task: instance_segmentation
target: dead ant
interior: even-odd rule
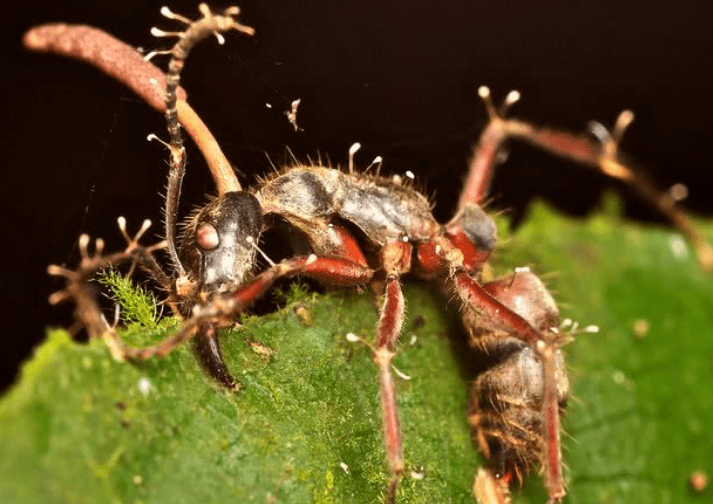
[[[221,357],[216,333],[263,295],[278,278],[299,274],[335,286],[375,285],[384,293],[373,348],[379,379],[386,451],[391,473],[389,502],[395,501],[398,481],[405,467],[391,362],[402,326],[405,306],[399,279],[406,273],[445,284],[463,303],[463,322],[474,344],[487,349],[494,364],[473,383],[470,416],[478,446],[490,465],[477,473],[474,492],[481,502],[502,503],[509,501],[509,481],[520,478],[536,464],[542,464],[550,503],[560,502],[566,493],[561,468],[560,421],[570,390],[560,348],[568,339],[560,333],[558,308],[549,292],[534,274],[522,268],[503,278],[481,284],[481,273],[496,244],[496,226],[482,207],[497,158],[506,139],[518,138],[627,182],[673,221],[694,246],[703,267],[713,268],[713,253],[669,195],[658,190],[620,160],[616,147],[634,115],[625,110],[610,133],[598,126],[599,141],[506,118],[507,109],[520,98],[513,90],[498,109],[485,86],[479,89],[490,119],[475,149],[455,216],[444,225],[434,219],[428,200],[407,182],[354,171],[351,159],[348,172],[323,166],[298,164],[266,178],[251,190],[244,190],[211,133],[187,103],[179,87],[181,69],[191,49],[204,38],[233,29],[249,35],[254,30],[236,21],[237,7],[216,15],[201,3],[202,20],[192,21],[163,8],[162,14],[189,25],[182,33],[167,33],[154,29],[155,36],[178,36],[165,76],[126,45],[93,28],[52,25],[37,28],[26,34],[25,46],[87,60],[128,85],[166,116],[169,133],[170,166],[165,211],[165,241],[149,247],[138,244],[149,225],[147,220],[135,236],[127,234],[125,221],[120,219],[120,229],[129,244],[123,252],[103,255],[103,243],[97,239],[94,252],[89,253],[89,236],[80,236],[81,261],[76,271],[50,265],[49,273],[67,278],[68,286],[51,297],[52,304],[73,298],[77,316],[92,337],[104,337],[116,358],[146,359],[166,354],[183,342],[196,337],[198,353],[210,373],[225,386],[237,388]],[[141,265],[166,290],[172,311],[186,318],[179,330],[155,346],[140,348],[127,346],[105,319],[88,283],[97,269],[127,261]],[[189,219],[181,238],[177,237],[178,205],[186,161],[181,128],[185,128],[201,150],[215,179],[218,195]],[[279,221],[286,222],[308,243],[310,252],[273,263],[259,247],[261,234]],[[168,249],[172,271],[167,274],[153,256],[159,249]],[[257,272],[257,254],[262,254],[270,267]]]

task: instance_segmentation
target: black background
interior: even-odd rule
[[[364,146],[356,161],[365,166],[377,155],[385,157],[384,172],[402,173],[410,169],[435,197],[437,218],[445,221],[453,210],[469,151],[487,117],[475,91],[487,83],[498,100],[514,87],[524,94],[512,115],[581,132],[592,118],[609,125],[623,108],[632,108],[638,115],[622,146],[664,187],[683,181],[692,191],[686,206],[697,213],[712,215],[710,145],[713,30],[705,2],[682,3],[633,0],[507,2],[408,2],[363,0],[356,2],[243,2],[241,20],[258,30],[254,38],[231,33],[224,48],[209,40],[190,57],[183,79],[192,103],[217,136],[227,155],[249,183],[275,165],[289,161],[288,146],[302,162],[310,156],[345,165],[349,146],[357,140]],[[30,54],[20,47],[21,33],[31,26],[52,20],[97,25],[131,44],[153,49],[171,45],[149,36],[149,26],[176,27],[157,13],[161,4],[143,0],[50,2],[43,0],[17,5],[3,16],[8,28],[2,31],[3,98],[2,201],[4,244],[1,386],[9,383],[48,325],[68,324],[68,310],[48,307],[46,297],[59,286],[44,273],[48,263],[77,263],[76,238],[82,232],[104,237],[113,249],[122,246],[114,219],[122,214],[136,227],[146,216],[160,222],[167,153],[157,144],[144,141],[149,132],[166,138],[163,118],[128,91],[87,65],[49,55]],[[603,188],[621,186],[593,172],[574,167],[522,146],[512,146],[508,163],[498,171],[492,190],[496,205],[520,219],[530,197],[544,197],[571,214],[584,215],[598,204]],[[192,150],[183,211],[200,202],[212,185],[198,154]],[[632,219],[655,220],[659,218],[635,198],[626,197],[626,212]],[[302,98],[297,121],[305,131],[295,133],[282,114],[294,98]],[[183,1],[168,4],[174,11],[196,18],[196,3]]]

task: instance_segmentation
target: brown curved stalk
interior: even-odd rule
[[[42,25],[31,29],[23,36],[23,45],[29,50],[52,53],[86,62],[127,86],[153,108],[162,113],[166,112],[165,95],[166,82],[163,71],[143,58],[134,48],[99,29],[84,25],[74,25],[58,23]],[[202,152],[215,181],[219,193],[237,190],[241,188],[233,169],[206,125],[186,101],[186,91],[179,87],[177,94],[179,121]]]

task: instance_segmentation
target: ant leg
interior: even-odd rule
[[[503,126],[504,120],[502,116],[507,112],[508,108],[520,99],[520,93],[514,90],[509,93],[499,112],[495,107],[490,97],[490,92],[487,87],[481,86],[478,91],[485,104],[489,119],[489,123],[483,131],[473,151],[469,165],[468,173],[458,203],[459,210],[469,204],[481,204],[487,194],[494,170],[502,145],[507,138],[507,132]]]
[[[555,304],[545,287],[534,274],[527,272],[517,272],[512,276],[481,286],[464,271],[456,271],[452,278],[457,293],[463,302],[465,311],[464,319],[467,328],[480,330],[475,335],[477,343],[486,339],[500,339],[515,338],[527,344],[539,358],[542,368],[542,403],[541,408],[542,428],[541,435],[543,440],[541,461],[543,465],[545,483],[551,502],[558,502],[566,494],[561,467],[560,424],[560,402],[566,400],[568,386],[561,362],[559,350],[563,340],[550,328],[557,323],[558,315]],[[490,411],[474,412],[471,419],[478,430],[480,417],[493,419]],[[501,488],[502,485],[483,487],[488,479],[481,476],[481,480],[475,483],[482,488]],[[479,378],[473,386],[477,387],[488,376]],[[495,478],[510,478],[511,474],[499,474]],[[501,420],[515,422],[503,416]]]
[[[183,324],[181,329],[151,347],[130,347],[123,343],[113,330],[107,331],[110,348],[115,356],[121,359],[130,358],[144,360],[157,356],[164,356],[182,343],[192,338],[206,324],[228,325],[235,315],[243,311],[270,288],[277,279],[288,276],[300,274],[330,284],[342,286],[352,286],[361,285],[369,281],[373,275],[372,270],[345,259],[311,255],[288,259],[268,269],[246,285],[234,292],[218,296],[203,306],[196,306],[191,316]]]
[[[401,275],[409,270],[413,248],[408,242],[390,242],[382,250],[382,261],[387,275],[383,301],[374,344],[374,360],[378,367],[381,402],[387,457],[392,476],[387,499],[388,504],[395,502],[399,478],[404,469],[404,463],[402,449],[402,434],[398,414],[395,388],[391,372],[391,362],[395,354],[395,345],[401,332],[404,314],[404,298],[399,279]]]
[[[520,98],[520,93],[514,90],[509,93],[499,111],[494,105],[490,97],[490,90],[483,85],[478,91],[485,104],[490,120],[474,150],[465,184],[459,200],[459,210],[471,203],[480,204],[487,192],[499,151],[505,141],[510,138],[520,139],[554,155],[569,159],[580,165],[593,168],[608,176],[622,181],[669,220],[685,237],[695,250],[699,264],[707,272],[713,271],[713,249],[682,210],[676,206],[676,198],[669,192],[661,191],[640,171],[625,163],[618,154],[618,145],[625,131],[634,119],[634,114],[626,109],[619,116],[611,133],[599,123],[594,123],[593,130],[601,140],[594,141],[584,135],[577,135],[565,131],[538,127],[523,121],[505,118],[506,110]]]

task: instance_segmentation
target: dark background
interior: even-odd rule
[[[242,21],[258,29],[254,38],[231,34],[224,48],[211,41],[200,46],[189,60],[184,80],[191,102],[217,136],[226,153],[248,183],[275,165],[289,161],[288,146],[302,162],[310,155],[345,165],[349,146],[357,140],[364,146],[356,161],[365,166],[377,155],[385,157],[384,172],[402,173],[410,169],[435,197],[437,218],[445,221],[452,212],[470,149],[487,117],[475,90],[487,83],[498,100],[514,87],[524,94],[512,115],[581,132],[592,118],[609,125],[623,108],[632,108],[638,115],[622,146],[664,187],[683,181],[692,190],[686,206],[695,212],[711,216],[710,131],[713,103],[711,96],[713,28],[704,2],[679,3],[647,0],[556,1],[410,2],[364,0],[357,2],[242,2]],[[160,4],[144,0],[51,2],[42,0],[18,5],[2,15],[9,27],[2,31],[3,86],[2,214],[5,239],[0,388],[9,383],[48,325],[68,325],[69,309],[48,307],[46,297],[60,286],[45,274],[47,263],[77,264],[76,237],[82,232],[106,238],[112,250],[122,245],[114,218],[124,214],[135,227],[147,216],[160,223],[167,154],[159,144],[144,141],[149,132],[166,138],[163,118],[122,87],[86,65],[50,55],[30,54],[20,47],[21,34],[30,26],[55,20],[99,26],[131,44],[154,49],[172,44],[149,36],[151,25],[171,29],[177,25],[159,16]],[[544,197],[570,214],[585,215],[599,203],[602,189],[622,187],[598,174],[559,161],[516,144],[492,185],[496,204],[520,219],[531,197]],[[183,212],[200,202],[212,184],[196,151],[189,151],[190,161]],[[657,222],[658,216],[635,198],[626,196],[626,213],[630,218]],[[302,98],[297,121],[305,131],[295,133],[282,114],[294,98]],[[170,2],[172,10],[196,18],[196,2]]]

